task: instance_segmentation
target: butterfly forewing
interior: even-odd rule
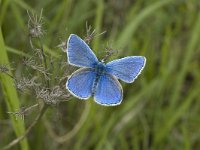
[[[67,47],[67,53],[69,65],[70,64],[80,67],[93,67],[94,65],[94,64],[98,63],[98,59],[86,43],[80,38],[77,35],[71,34],[68,40]]]
[[[68,63],[80,67],[85,67],[76,71],[69,77],[65,87],[69,90],[69,92],[80,99],[87,99],[91,96],[94,96],[94,100],[99,104],[107,106],[111,106],[118,105],[121,103],[123,97],[123,93],[121,85],[117,79],[120,79],[125,82],[130,83],[134,81],[140,73],[144,67],[146,62],[146,58],[142,56],[131,56],[116,60],[110,62],[105,65],[103,62],[99,62],[96,56],[85,42],[80,38],[77,35],[71,34],[68,40],[67,49]]]
[[[92,69],[86,68],[82,69],[80,69],[74,72],[68,80],[66,84],[67,89],[71,92],[70,93],[77,97],[81,99],[88,99],[92,94],[92,88],[96,75],[96,74]]]
[[[145,66],[146,58],[142,56],[129,56],[124,58],[112,61],[106,64],[106,71],[111,74],[125,82],[130,83],[132,83],[137,77],[140,73],[144,67]]]
[[[121,85],[117,79],[111,75],[107,74],[102,74],[104,75],[101,75],[98,81],[94,95],[94,100],[99,104],[108,106],[115,105],[119,105],[121,102],[123,97],[122,94],[122,89]]]

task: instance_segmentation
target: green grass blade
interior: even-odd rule
[[[25,10],[28,10],[32,12],[35,12],[35,10],[33,9],[27,4],[23,1],[21,0],[13,0],[14,4],[15,3]]]
[[[25,53],[17,49],[7,46],[4,47],[6,48],[8,52],[21,56],[27,57],[31,57],[31,55]]]
[[[173,111],[175,112],[171,114],[173,115],[169,117],[171,118],[166,119],[166,121],[162,127],[163,128],[158,129],[155,139],[155,144],[156,144],[163,140],[163,139],[167,134],[173,126],[180,118],[190,106],[195,99],[199,94],[200,91],[198,90],[193,90],[184,101],[179,107],[179,108]]]
[[[5,100],[7,105],[8,111],[13,112],[20,109],[20,105],[18,97],[17,92],[13,85],[14,85],[14,83],[13,79],[6,75],[2,73],[1,72],[0,77],[1,83]],[[17,136],[19,136],[23,134],[25,130],[24,124],[23,120],[17,120],[16,121],[15,116],[10,116],[12,121],[12,125]],[[0,49],[1,53],[0,58],[0,64],[9,64],[8,56],[7,55],[6,48],[4,45],[4,41],[1,29],[0,30]],[[20,142],[21,149],[24,150],[28,150],[29,148],[28,143],[26,138]]]
[[[15,23],[19,25],[19,26],[22,30],[26,28],[25,20],[23,18],[21,10],[20,12],[20,7],[17,7],[19,6],[14,3],[13,3],[9,6],[11,6],[13,14],[14,14],[15,22]]]
[[[142,22],[145,19],[149,16],[156,12],[157,10],[158,9],[173,2],[173,0],[167,0],[163,1],[159,1],[153,4],[146,8],[134,19],[130,21],[118,37],[119,37],[116,41],[116,47],[124,48],[130,41],[130,40],[137,28]]]
[[[0,26],[2,26],[3,21],[7,11],[8,7],[10,3],[10,0],[4,0],[4,2],[5,3],[1,2],[1,0],[0,1],[0,9],[1,7],[0,14]]]
[[[175,85],[173,94],[171,99],[172,103],[171,106],[174,107],[176,102],[178,102],[177,99],[179,98],[181,89],[184,81],[184,79],[188,69],[189,69],[190,65],[190,63],[188,63],[192,60],[191,59],[194,54],[195,49],[198,44],[199,44],[200,30],[200,13],[198,14],[198,18],[195,25],[194,26],[193,32],[192,30],[191,34],[191,38],[189,42],[186,50],[188,50],[185,53],[184,58],[182,62],[182,66],[178,76],[177,81]]]
[[[95,23],[95,29],[97,33],[101,32],[102,21],[103,17],[104,8],[104,4],[103,0],[98,0],[100,1],[96,1],[96,7],[97,5],[96,14],[96,19],[94,25]],[[100,38],[101,37],[96,37],[98,38],[94,38],[93,44],[93,48],[95,52],[96,51],[97,52],[99,48]]]

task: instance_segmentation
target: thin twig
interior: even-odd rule
[[[83,113],[79,121],[74,127],[71,131],[61,136],[57,135],[53,130],[50,124],[47,120],[44,120],[44,124],[49,134],[55,141],[59,143],[63,143],[72,138],[76,135],[83,125],[86,120],[89,113],[90,107],[90,103],[86,103],[86,105]]]
[[[14,112],[7,112],[8,114],[12,114],[16,115],[16,119],[18,116],[21,116],[21,119],[24,120],[24,116],[28,113],[27,112],[34,108],[39,106],[38,102],[37,104],[35,104],[27,108],[24,108],[24,107],[19,110],[20,111]]]
[[[48,107],[48,105],[44,104],[39,113],[36,117],[34,121],[32,123],[27,129],[24,134],[19,137],[11,142],[9,144],[2,148],[2,150],[8,150],[9,149],[18,143],[26,137],[30,132],[33,128],[38,122],[41,118],[47,109]]]
[[[24,112],[26,112],[30,110],[35,107],[39,106],[38,102],[37,104],[31,106],[25,109]]]
[[[34,59],[30,58],[29,59],[25,59],[23,60],[23,64],[30,67],[34,70],[38,71],[43,74],[46,80],[50,80],[49,76],[51,75],[46,68],[42,65],[38,65]]]
[[[47,62],[46,57],[43,46],[41,39],[40,37],[39,39],[40,45],[43,58],[45,67],[45,70],[49,69],[47,67]],[[50,83],[48,79],[47,82],[47,87],[50,87]]]
[[[4,73],[13,79],[15,79],[14,76],[13,76],[10,74],[6,72],[4,72]]]
[[[13,77],[9,72],[11,72],[8,66],[9,65],[4,64],[0,64],[0,73],[4,73],[10,77],[14,79],[14,75]]]

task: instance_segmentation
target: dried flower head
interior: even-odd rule
[[[23,91],[24,91],[31,88],[37,87],[41,84],[39,84],[35,82],[36,78],[37,77],[33,77],[32,79],[25,78],[27,77],[22,77],[22,79],[18,80],[20,81],[15,80],[15,85],[18,90]]]
[[[50,80],[50,77],[48,76],[52,75],[47,71],[49,70],[45,69],[46,68],[42,65],[37,64],[35,60],[32,58],[24,58],[23,60],[23,64],[27,66],[32,68],[32,69],[37,71],[43,74],[46,80]]]
[[[105,49],[105,55],[102,60],[102,61],[106,61],[109,57],[116,53],[118,53],[118,50],[114,50],[111,44],[107,44],[106,48]]]
[[[40,16],[36,16],[38,15],[33,13],[31,14],[30,15],[28,11],[27,10],[28,17],[29,15],[28,26],[29,32],[29,36],[33,38],[37,38],[43,35],[44,33],[42,28],[43,26],[43,17],[42,19],[43,8],[40,13]]]
[[[0,64],[0,72],[5,73],[9,71],[8,65],[4,64]]]
[[[92,27],[90,24],[89,27],[86,21],[86,35],[84,39],[84,40],[88,45],[92,39],[96,36],[99,36],[107,32],[105,31],[101,32],[103,33],[97,34],[95,28],[92,32],[91,29],[92,31]]]
[[[43,58],[42,50],[38,48],[33,49],[35,50],[36,57],[37,55],[41,61]]]
[[[62,51],[66,53],[67,45],[67,41],[65,40],[66,41],[61,41],[61,42],[57,47],[61,49]]]
[[[9,69],[9,66],[5,64],[0,64],[0,73],[4,73],[10,77],[14,79],[14,77],[8,72],[12,69]]]
[[[41,99],[47,104],[56,105],[63,100],[65,100],[69,99],[70,95],[70,94],[58,86],[56,86],[51,89],[44,88],[40,89],[38,88],[36,91],[37,98]]]

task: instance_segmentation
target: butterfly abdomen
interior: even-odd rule
[[[117,80],[119,79],[127,83],[132,83],[138,76],[144,68],[147,59],[143,56],[130,56],[115,60],[104,64],[103,59],[100,63],[96,56],[87,44],[81,38],[74,34],[71,34],[68,40],[67,45],[67,51],[68,63],[82,68],[72,74],[68,79],[66,83],[66,87],[70,93],[80,99],[87,99],[92,96],[94,97],[94,101],[101,105],[108,106],[113,106],[118,105],[121,103],[123,96],[123,91],[120,82]]]
[[[98,83],[99,80],[102,75],[105,74],[106,70],[105,69],[105,64],[101,62],[100,62],[94,66],[94,71],[96,74],[96,75],[92,88],[92,96],[94,96],[94,94],[95,94]]]
[[[92,88],[92,95],[93,97],[96,92],[96,90],[97,84],[100,78],[101,77],[97,75],[94,81]]]

